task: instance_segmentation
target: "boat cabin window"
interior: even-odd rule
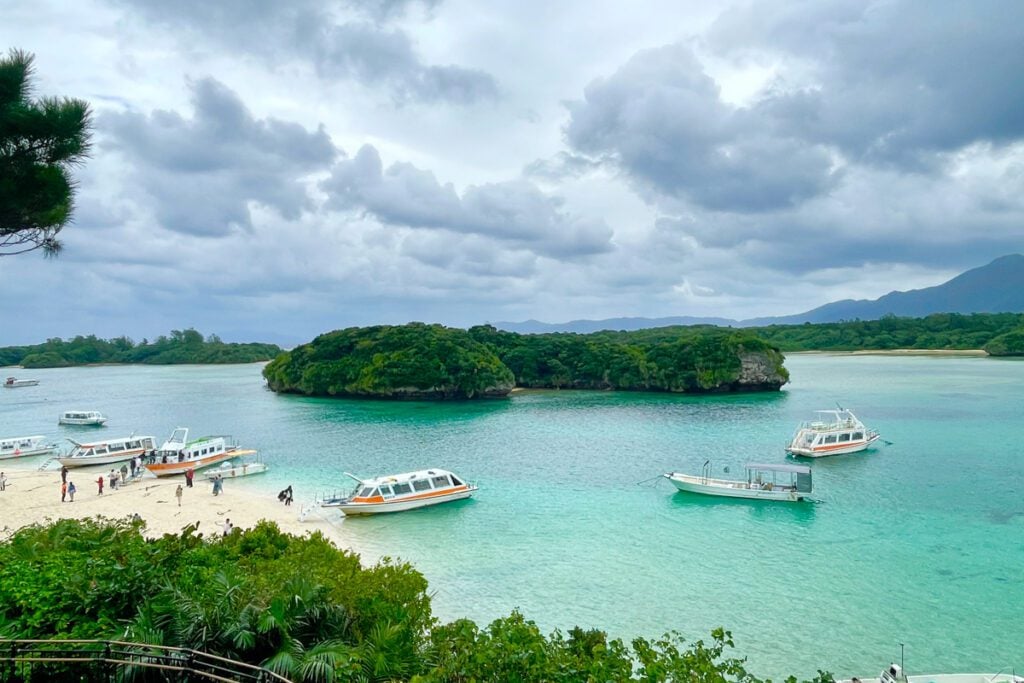
[[[411,493],[412,489],[411,485],[407,483],[397,483],[393,485],[393,488],[395,495],[403,495]]]
[[[413,482],[413,487],[415,491],[420,492],[428,490],[431,488],[430,482],[427,480],[417,480]]]
[[[455,486],[459,486],[463,485],[463,482],[458,479],[455,475],[451,475],[452,484]]]
[[[824,440],[825,445],[826,444],[831,444],[836,443],[836,439],[837,439],[836,435],[832,434],[834,435],[827,435]]]
[[[111,444],[109,447],[110,452],[114,452],[124,450],[125,447],[124,444],[118,443],[114,443],[116,444]]]
[[[381,485],[379,488],[380,494],[385,497],[389,497],[393,495],[392,489],[390,485]]]
[[[365,487],[359,492],[358,497],[370,497],[373,490],[372,487]]]
[[[863,433],[861,432],[854,432],[852,436],[852,439],[856,441],[857,440],[862,440],[863,438]]]
[[[450,486],[450,482],[447,475],[440,475],[432,478],[432,482],[435,488],[445,488]]]
[[[839,435],[839,442],[842,443],[850,441],[850,434],[848,433],[844,433]]]

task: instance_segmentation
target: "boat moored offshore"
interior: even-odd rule
[[[66,456],[56,458],[62,465],[70,468],[118,463],[151,452],[155,447],[156,441],[154,436],[138,436],[132,435],[127,437],[111,439],[86,443],[79,443],[69,438],[74,447]]]
[[[238,457],[256,454],[255,450],[240,449],[228,436],[205,436],[194,440],[188,441],[188,428],[177,427],[156,453],[153,461],[145,465],[146,469],[158,477],[183,474],[190,469],[197,470]]]
[[[33,379],[20,379],[13,377],[7,377],[2,385],[6,388],[18,388],[22,387],[35,386],[39,384],[39,380]]]
[[[98,411],[92,411],[72,410],[63,412],[58,419],[58,424],[65,425],[88,426],[102,426],[108,419]]]
[[[710,461],[705,461],[700,475],[671,472],[663,475],[680,491],[717,496],[795,502],[807,499],[812,492],[812,478],[811,469],[807,466],[788,464],[761,464],[753,463],[745,465],[746,480],[733,480],[714,478],[710,476]]]
[[[36,436],[16,437],[0,439],[0,460],[51,454],[58,449],[58,445],[47,441],[46,437],[38,435]]]
[[[800,424],[785,451],[792,455],[808,457],[819,457],[858,452],[866,449],[879,438],[879,432],[869,429],[848,409],[839,408],[835,410],[825,410],[817,411],[818,419]]]
[[[464,481],[453,473],[440,469],[429,469],[366,479],[362,479],[348,472],[344,473],[358,483],[349,495],[333,497],[320,501],[320,507],[340,509],[346,516],[399,512],[471,497],[478,487]]]

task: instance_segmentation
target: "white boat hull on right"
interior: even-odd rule
[[[806,498],[806,494],[783,487],[761,488],[755,489],[748,486],[746,482],[708,478],[678,473],[673,472],[665,475],[679,491],[722,497],[793,502],[801,501]]]

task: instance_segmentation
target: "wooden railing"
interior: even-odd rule
[[[289,679],[263,668],[198,651],[174,647],[117,641],[85,640],[20,640],[0,639],[0,683],[14,683],[67,680],[107,682],[150,681],[198,681],[270,683],[289,683]]]

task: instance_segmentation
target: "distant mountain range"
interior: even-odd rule
[[[566,332],[586,333],[603,330],[632,330],[677,325],[710,325],[740,327],[763,326],[778,324],[824,323],[858,319],[865,320],[877,319],[889,314],[901,317],[921,317],[936,313],[1024,313],[1024,255],[1014,254],[1001,257],[984,266],[969,270],[940,285],[906,292],[895,291],[874,300],[844,300],[833,302],[797,315],[736,320],[710,317],[618,318],[599,320],[578,320],[557,324],[552,324],[531,320],[523,322],[497,322],[491,324],[500,329],[522,333]]]

